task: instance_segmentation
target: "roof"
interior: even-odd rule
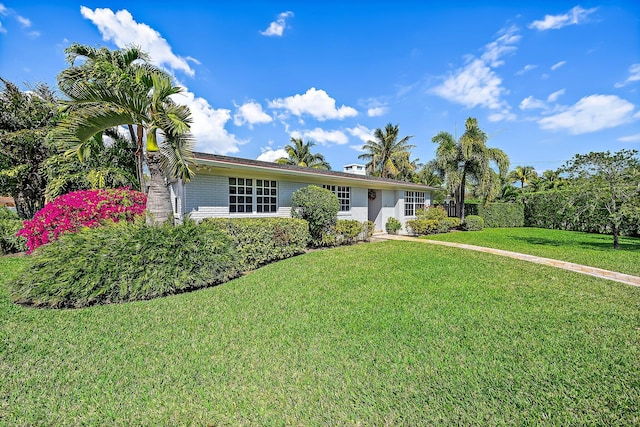
[[[430,186],[395,180],[335,171],[329,171],[298,166],[286,165],[270,162],[234,157],[199,152],[195,152],[194,155],[197,166],[212,168],[246,170],[268,172],[283,176],[305,178],[313,180],[324,179],[330,179],[334,181],[347,181],[353,185],[358,184],[363,186],[400,189],[405,188],[425,191],[438,189]]]

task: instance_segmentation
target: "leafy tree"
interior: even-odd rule
[[[312,242],[315,246],[319,246],[323,243],[323,238],[337,222],[337,216],[340,206],[337,196],[332,192],[314,185],[309,185],[295,191],[292,195],[291,202],[292,206],[291,213],[292,217],[306,220],[309,224],[309,230],[312,238]]]
[[[595,207],[602,203],[608,214],[609,225],[613,236],[613,243],[614,249],[619,249],[619,236],[621,227],[625,218],[640,216],[640,163],[637,157],[638,150],[622,150],[612,154],[608,151],[604,152],[591,152],[585,155],[577,154],[563,167],[572,182],[578,197]]]
[[[275,161],[279,164],[292,165],[316,169],[331,170],[331,166],[325,159],[323,155],[318,153],[312,153],[311,149],[315,144],[313,141],[303,142],[302,138],[295,138],[291,137],[291,144],[285,146],[284,150],[288,153],[288,157],[281,157]]]
[[[29,219],[44,206],[45,199],[44,195],[47,180],[43,165],[50,152],[47,140],[47,135],[59,118],[57,97],[51,89],[45,85],[37,85],[32,91],[22,91],[14,84],[0,78],[4,87],[0,95],[0,167],[0,193],[11,195],[14,199],[19,217],[23,219]]]
[[[514,170],[510,171],[508,178],[511,183],[520,182],[522,188],[524,188],[525,184],[529,184],[533,180],[538,177],[537,173],[533,166],[516,166]]]
[[[366,168],[370,175],[384,178],[403,179],[409,180],[411,175],[416,169],[416,163],[410,161],[410,150],[415,147],[407,143],[413,136],[406,136],[399,139],[399,126],[388,123],[384,129],[379,128],[375,130],[374,134],[375,140],[370,140],[363,146],[364,154],[359,155],[359,159],[367,160]]]
[[[507,155],[500,149],[485,146],[489,137],[479,127],[476,119],[471,117],[466,120],[464,133],[457,142],[449,132],[440,132],[431,139],[438,145],[435,162],[438,170],[444,177],[449,191],[454,194],[459,218],[464,223],[465,189],[469,181],[477,187],[476,191],[487,203],[499,194],[501,186],[501,180],[505,177],[509,167],[509,160]],[[499,173],[494,172],[492,165],[498,166]]]
[[[146,161],[150,175],[150,185],[147,202],[147,222],[151,224],[164,222],[172,218],[172,209],[168,182],[177,178],[187,181],[191,176],[192,149],[194,142],[190,133],[191,113],[187,106],[176,104],[171,97],[182,92],[184,88],[173,86],[170,75],[155,69],[137,68],[134,83],[127,78],[121,85],[112,85],[105,79],[78,80],[68,87],[61,87],[70,98],[66,103],[72,107],[68,115],[59,123],[56,141],[74,141],[79,156],[84,158],[91,145],[91,138],[97,133],[115,126],[134,124],[146,134]]]

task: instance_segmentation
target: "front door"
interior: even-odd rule
[[[375,231],[383,231],[382,216],[382,190],[368,189],[368,220],[372,221],[375,225]]]

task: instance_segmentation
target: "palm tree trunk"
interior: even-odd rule
[[[143,148],[143,142],[144,130],[142,125],[138,125],[137,130],[137,135],[136,139],[137,143],[136,160],[137,173],[139,181],[140,187],[140,191],[145,192],[146,190],[146,184],[144,176],[143,167],[143,155],[144,157]]]
[[[165,182],[165,177],[161,166],[162,157],[160,153],[156,151],[147,152],[147,159],[150,175],[150,187],[147,196],[147,213],[146,222],[151,225],[163,223],[173,218],[173,214],[170,193],[168,186]]]
[[[465,205],[464,207],[465,201],[465,195],[466,179],[466,175],[463,173],[461,182],[459,190],[458,203],[458,217],[460,218],[461,224],[464,223],[465,213]]]

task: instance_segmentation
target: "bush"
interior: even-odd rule
[[[373,235],[375,230],[375,225],[373,221],[368,220],[368,221],[363,222],[363,231],[364,235],[363,236],[363,240],[368,242]]]
[[[14,302],[52,308],[77,307],[148,299],[205,287],[224,282],[239,275],[241,270],[231,238],[224,231],[211,227],[201,227],[190,221],[178,226],[167,224],[156,226],[147,226],[141,220],[134,223],[122,222],[62,235],[58,241],[42,246],[33,252],[24,271],[16,281],[9,284],[9,290]]]
[[[441,222],[436,220],[418,219],[413,220],[408,220],[406,223],[406,227],[408,231],[412,234],[417,235],[424,235],[433,234],[437,233]]]
[[[431,206],[425,209],[422,208],[416,210],[416,215],[417,219],[432,220],[441,221],[448,217],[447,213],[442,206]]]
[[[476,215],[480,216],[485,220],[484,227],[489,228],[512,227],[520,227],[524,226],[524,205],[521,203],[491,203],[487,205],[481,204],[476,205],[477,209]]]
[[[465,221],[462,225],[462,228],[467,231],[478,231],[483,229],[484,225],[484,220],[482,217],[475,215],[470,215],[465,217]]]
[[[339,239],[341,244],[350,244],[354,243],[358,241],[358,237],[367,232],[363,228],[363,223],[356,220],[338,220],[336,226],[336,233]]]
[[[0,207],[0,220],[17,220],[20,218],[19,217],[16,212],[4,206]]]
[[[448,218],[444,218],[441,222],[447,227],[447,231],[451,230],[452,229],[460,227],[461,223],[460,219],[457,217],[446,217]]]
[[[76,232],[84,227],[93,228],[110,221],[116,222],[120,220],[131,221],[144,213],[146,204],[146,197],[144,193],[125,188],[115,189],[86,190],[73,192],[58,197],[37,212],[33,219],[24,221],[24,228],[19,231],[19,236],[26,238],[26,245],[29,253],[40,246],[58,239],[62,234]]]
[[[26,250],[26,239],[17,235],[18,231],[22,228],[22,221],[18,219],[0,219],[0,255],[11,253],[22,252]]]
[[[292,195],[292,217],[306,220],[309,224],[309,228],[312,243],[316,246],[322,246],[323,236],[330,231],[332,227],[336,225],[338,212],[340,207],[337,196],[332,192],[314,185],[312,185],[296,190]]]
[[[397,234],[398,231],[402,228],[402,224],[398,220],[393,217],[389,217],[386,223],[385,228],[388,234]]]
[[[216,227],[222,229],[230,235],[241,260],[244,270],[251,270],[267,263],[291,257],[304,252],[310,239],[308,223],[304,220],[291,218],[205,218],[199,226],[206,227]]]

